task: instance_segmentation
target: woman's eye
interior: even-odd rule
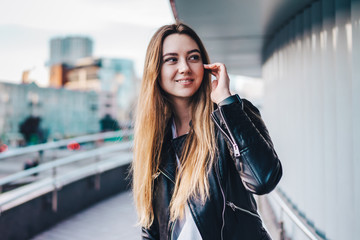
[[[177,61],[177,58],[173,57],[169,58],[166,58],[164,61],[164,62],[173,63]]]
[[[200,60],[200,56],[198,55],[193,55],[188,58],[191,60],[196,61]]]

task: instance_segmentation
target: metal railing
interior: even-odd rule
[[[62,186],[83,178],[95,175],[94,188],[100,190],[100,174],[105,171],[131,163],[132,155],[131,149],[133,144],[132,141],[123,141],[107,146],[102,147],[92,150],[78,153],[59,159],[50,162],[44,163],[32,168],[10,175],[0,179],[0,213],[52,191],[52,207],[53,211],[57,211],[57,192]],[[117,137],[125,137],[132,133],[132,131],[121,131],[116,132],[92,135],[79,138],[65,140],[48,144],[41,144],[41,146],[35,146],[29,147],[25,150],[21,149],[20,152],[12,152],[6,156],[17,156],[22,154],[62,147],[73,141],[80,143],[88,142]],[[5,193],[1,193],[1,188],[5,185],[10,184],[35,174],[38,175],[47,171],[51,172],[50,176],[39,178],[33,182]],[[59,168],[82,161],[87,160],[86,165],[82,167],[72,167],[71,171],[65,171],[61,174],[58,173]],[[116,156],[102,159],[103,155],[116,154]]]
[[[276,189],[269,195],[275,202],[280,208],[280,217],[279,221],[280,225],[280,239],[282,240],[286,239],[286,238],[283,215],[285,213],[294,224],[309,238],[307,239],[316,240],[321,240],[326,239],[317,234],[317,233],[315,228],[308,224],[307,220],[301,216],[295,208],[288,202],[279,189]]]
[[[73,138],[69,139],[65,139],[57,141],[40,144],[35,145],[21,148],[11,149],[7,151],[0,154],[0,160],[11,157],[19,156],[22,155],[37,152],[53,149],[59,148],[68,145],[69,143],[76,142],[80,144],[102,140],[114,138],[119,138],[126,136],[130,136],[134,133],[132,129],[126,129],[128,130],[123,130],[112,132],[108,132],[100,133]]]

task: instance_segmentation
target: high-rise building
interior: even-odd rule
[[[99,93],[99,112],[101,116],[109,115],[121,121],[129,121],[131,118],[133,107],[136,95],[136,77],[135,75],[133,61],[129,59],[103,58],[84,58],[78,60],[76,64],[70,68],[68,66],[65,76],[64,85],[65,89],[88,91],[92,90]]]
[[[133,61],[129,59],[107,58],[98,58],[90,57],[86,58],[78,59],[76,63],[72,65],[62,64],[56,64],[50,67],[50,86],[54,88],[64,88],[69,90],[90,91],[96,91],[99,95],[99,112],[100,116],[110,115],[113,118],[123,122],[127,122],[131,120],[133,113],[132,114],[136,93],[136,89],[137,79],[135,75]]]
[[[57,37],[50,40],[50,58],[48,64],[50,66],[57,64],[66,64],[71,65],[75,64],[76,60],[82,58],[87,57],[91,57],[93,52],[93,41],[89,37],[75,36],[70,36],[66,37]]]
[[[134,71],[133,61],[129,59],[105,58],[98,58],[92,57],[92,40],[87,37],[68,37],[62,38],[58,37],[50,40],[50,59],[48,63],[50,70],[50,87],[55,88],[65,88],[70,90],[89,91],[95,91],[99,96],[99,111],[100,116],[109,116],[122,122],[130,122],[133,114],[132,112],[136,93],[136,77]]]

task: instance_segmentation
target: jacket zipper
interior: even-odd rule
[[[231,208],[235,213],[235,209],[237,209],[241,211],[249,214],[260,219],[261,221],[261,218],[259,217],[260,216],[248,210],[241,208],[237,206],[233,203],[229,201],[227,201],[226,204],[231,207]]]
[[[170,240],[173,240],[173,236],[174,228],[175,225],[177,220],[174,220],[176,221],[172,223],[170,227]]]
[[[166,174],[161,170],[159,168],[160,173],[161,173],[167,178],[174,184],[176,183]]]
[[[220,178],[218,170],[218,166],[215,166],[217,177],[218,182],[222,195],[223,199],[223,203],[222,218],[221,236],[221,238],[223,240],[223,231],[225,224],[224,213],[225,215],[225,205],[226,207],[225,202],[226,202],[225,195],[223,191],[222,186],[220,180]]]
[[[240,157],[240,152],[237,144],[236,143],[234,138],[230,130],[229,129],[231,128],[229,128],[221,110],[221,108],[219,108],[219,111],[221,116],[224,121],[224,123],[227,129],[228,129],[229,135],[231,137],[233,146],[234,147],[234,151],[235,157]]]
[[[173,235],[174,227],[176,223],[176,219],[175,222],[169,222],[169,231],[168,231],[170,234],[170,240],[174,239],[173,238]],[[161,173],[167,178],[174,184],[176,183],[166,174],[166,173],[159,169],[160,174]]]
[[[221,131],[228,139],[231,143],[233,147],[235,157],[240,157],[240,152],[238,146],[235,141],[234,138],[230,132],[229,130],[229,135],[224,131],[216,120],[215,116],[214,118],[214,113],[212,113],[211,116],[217,126]],[[229,129],[228,125],[227,124],[225,120],[224,123],[227,129]],[[219,111],[221,115],[222,118],[224,119],[222,112],[221,112],[219,108]]]

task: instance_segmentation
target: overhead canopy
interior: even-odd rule
[[[174,16],[194,28],[203,41],[209,53],[212,62],[222,62],[226,64],[229,72],[233,74],[255,77],[261,77],[262,55],[262,50],[268,39],[284,24],[296,13],[297,13],[313,0],[211,0],[171,0]]]

